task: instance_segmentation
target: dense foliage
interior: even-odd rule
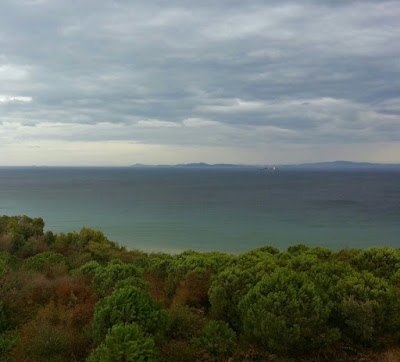
[[[128,250],[109,240],[100,231],[84,228],[80,232],[62,233],[45,232],[43,219],[24,216],[1,216],[0,221],[0,361],[204,361],[358,361],[400,361],[400,249],[377,247],[364,250],[346,249],[335,252],[321,247],[310,248],[304,245],[294,245],[283,251],[267,246],[238,255],[186,251],[175,255]]]

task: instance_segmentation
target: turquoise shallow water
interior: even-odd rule
[[[269,173],[256,169],[180,169],[94,168],[0,168],[0,214],[13,215],[25,214],[34,217],[43,217],[49,230],[68,232],[86,226],[102,230],[109,238],[131,248],[172,252],[188,249],[204,251],[215,250],[230,252],[240,252],[263,245],[272,245],[282,249],[292,244],[322,245],[335,249],[347,247],[365,247],[383,245],[400,247],[400,171],[284,171]]]

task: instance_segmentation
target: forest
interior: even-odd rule
[[[294,245],[285,250],[267,246],[239,254],[187,251],[178,254],[150,253],[128,249],[110,240],[100,231],[84,228],[78,232],[60,233],[45,231],[43,219],[24,216],[0,216],[0,361],[164,361],[168,362],[213,361],[378,361],[400,361],[400,249],[381,246],[367,249],[344,249],[336,251],[321,247]]]

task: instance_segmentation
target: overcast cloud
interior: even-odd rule
[[[342,1],[316,0],[284,1],[188,0],[184,1],[72,0],[2,0],[0,15],[0,165],[46,164],[51,165],[127,165],[135,163],[224,162],[270,164],[341,159],[380,162],[400,162],[400,1]]]

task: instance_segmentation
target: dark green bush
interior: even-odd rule
[[[362,251],[356,255],[352,261],[352,263],[357,270],[362,271],[368,271],[376,276],[388,279],[395,273],[400,269],[400,251],[397,249],[385,247],[378,248],[370,248]]]
[[[257,343],[272,352],[279,352],[284,353],[305,351],[334,342],[338,338],[336,330],[329,330],[327,323],[331,308],[331,304],[326,294],[315,285],[305,273],[293,271],[282,267],[263,279],[244,297],[239,306],[241,312],[244,334],[248,341]]]
[[[216,321],[214,320],[207,323],[201,332],[199,337],[195,337],[193,340],[194,344],[204,349],[212,355],[216,357],[225,357],[233,355],[235,350],[236,342],[236,333],[225,323],[221,321]]]
[[[388,282],[381,278],[376,277],[372,274],[368,272],[354,272],[346,275],[337,282],[336,286],[332,287],[329,291],[331,298],[334,302],[333,306],[331,319],[341,331],[346,341],[351,343],[371,346],[379,344],[379,337],[383,337],[389,331],[394,328],[393,324],[395,311],[399,310],[399,301],[394,292],[393,288]]]
[[[41,272],[45,272],[50,268],[56,266],[67,266],[67,258],[61,254],[52,252],[46,252],[38,254],[33,256],[26,259],[24,265],[26,269]]]
[[[95,276],[98,269],[102,268],[102,267],[97,261],[93,260],[91,260],[83,265],[75,271],[79,276],[79,274],[81,275],[88,276],[93,278]]]
[[[130,277],[137,277],[141,275],[141,270],[137,268],[134,264],[130,263],[124,263],[117,259],[111,261],[104,267],[98,267],[93,270],[94,274],[92,281],[94,287],[98,296],[101,297],[105,296],[114,286],[116,282]]]
[[[212,307],[211,312],[213,317],[228,322],[235,330],[239,330],[241,324],[238,306],[240,301],[257,282],[257,276],[254,272],[246,270],[242,270],[237,267],[232,267],[225,270],[214,279],[209,290],[209,299]]]
[[[143,333],[139,325],[133,323],[129,324],[115,324],[110,330],[103,341],[91,354],[87,360],[89,362],[129,362],[147,362],[156,361],[156,356],[157,352],[154,341],[151,337]]]
[[[116,324],[133,323],[137,323],[145,333],[149,333],[161,338],[164,336],[169,326],[169,315],[162,309],[160,304],[152,300],[148,292],[141,289],[129,287],[125,287],[120,289],[116,289],[111,295],[101,300],[96,304],[93,321],[93,338],[98,343],[102,341],[106,335],[109,328]]]

